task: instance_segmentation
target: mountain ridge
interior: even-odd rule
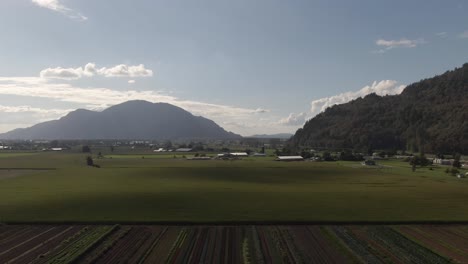
[[[347,103],[333,106],[306,122],[304,126],[298,130],[290,141],[294,148],[307,147],[336,149],[347,148],[365,151],[370,151],[376,149],[409,150],[415,152],[450,153],[468,153],[468,63],[461,67],[437,76],[419,81],[408,86],[398,95],[379,96],[374,93]]]
[[[221,127],[211,120],[200,116],[196,116],[183,109],[173,105],[165,103],[153,103],[142,100],[133,100],[112,106],[99,112],[83,109],[78,109],[69,113],[57,120],[48,121],[34,125],[28,128],[22,128],[13,130],[0,135],[0,139],[62,139],[60,140],[73,139],[153,139],[157,140],[170,139],[230,139],[241,138],[241,136],[225,130]]]

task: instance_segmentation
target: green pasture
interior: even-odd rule
[[[29,156],[38,154],[38,152],[13,152],[4,151],[0,152],[0,159],[3,158],[9,158],[16,157]]]
[[[400,161],[385,161],[380,163],[381,167],[364,167],[358,162],[299,162],[283,163],[273,161],[271,157],[231,161],[212,160],[204,161],[191,161],[174,157],[158,158],[114,158],[94,159],[102,168],[85,167],[85,154],[64,153],[43,153],[27,156],[12,156],[0,159],[0,174],[17,169],[54,168],[56,170],[39,170],[21,174],[16,177],[0,177],[0,222],[148,222],[171,221],[208,222],[237,221],[462,221],[468,221],[468,179],[458,179],[445,173],[445,168],[422,168],[413,173],[408,164]]]

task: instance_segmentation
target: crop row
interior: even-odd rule
[[[148,263],[292,263],[468,263],[468,226],[438,226],[422,225],[400,226],[367,226],[361,225],[337,226],[168,226],[48,226],[0,226],[0,263]]]
[[[451,261],[457,263],[468,263],[468,228],[464,226],[438,226],[429,225],[425,226],[399,226],[393,228],[403,234],[410,239],[439,254],[444,256]]]

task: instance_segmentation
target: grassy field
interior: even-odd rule
[[[191,161],[166,157],[144,159],[133,156],[115,158],[95,159],[103,168],[85,167],[85,154],[61,153],[41,153],[34,155],[4,155],[0,160],[0,222],[142,222],[179,221],[198,222],[249,221],[416,221],[468,221],[468,179],[458,179],[444,172],[445,168],[436,168],[432,170],[425,168],[412,172],[408,164],[400,161],[385,161],[380,168],[363,167],[357,162],[304,162],[280,163],[268,158],[253,158],[235,161]],[[55,170],[41,170],[19,173],[17,177],[1,177],[2,173],[12,175],[11,169],[55,168]]]

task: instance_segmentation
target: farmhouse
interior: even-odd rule
[[[277,161],[304,161],[304,158],[301,156],[278,156],[276,160]]]

